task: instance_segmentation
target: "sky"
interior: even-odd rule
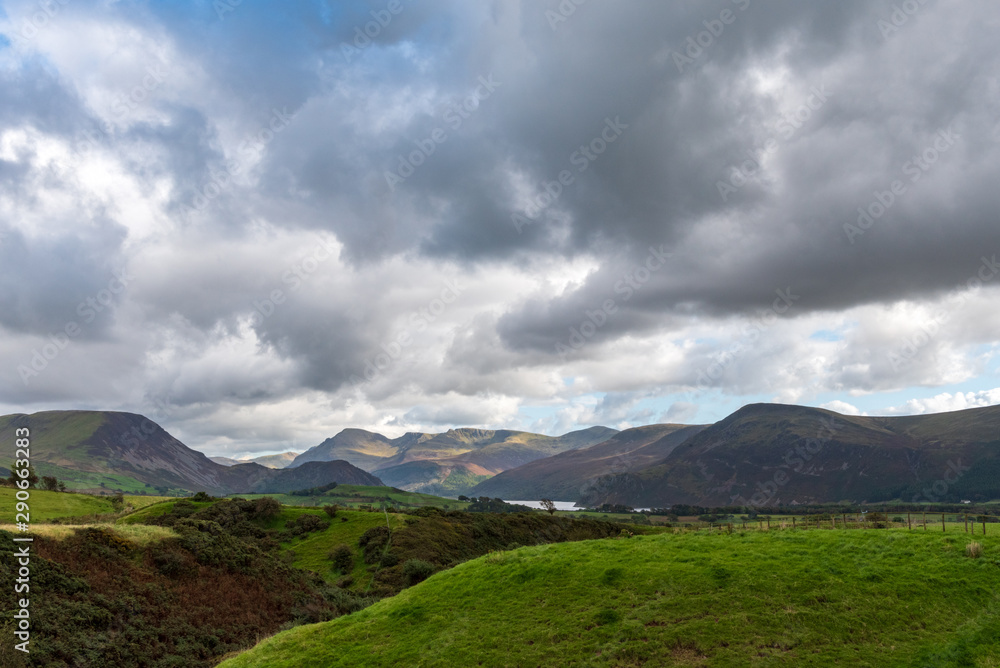
[[[3,0],[0,4],[0,413],[80,408],[144,413],[196,450],[227,457],[306,449],[350,426],[392,435],[465,426],[561,433],[598,424],[619,428],[658,422],[711,423],[752,402],[793,403],[867,415],[919,414],[1000,403],[1000,223],[1000,5],[982,0],[850,1],[383,0],[333,2]]]

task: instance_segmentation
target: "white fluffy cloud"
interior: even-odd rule
[[[903,415],[947,412],[994,405],[1000,403],[1000,388],[976,392],[941,393],[931,398],[921,399],[912,399],[899,406],[893,407],[887,411],[891,414],[905,414]]]

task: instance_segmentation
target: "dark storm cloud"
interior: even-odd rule
[[[1000,157],[995,148],[996,50],[980,22],[947,14],[942,25],[919,15],[883,39],[877,21],[892,14],[894,6],[771,4],[750,6],[681,74],[669,61],[656,80],[649,62],[650,44],[624,28],[620,51],[601,51],[603,63],[582,62],[590,71],[588,91],[567,92],[565,106],[617,114],[633,123],[623,141],[598,159],[577,189],[568,188],[549,210],[568,211],[572,221],[568,244],[593,248],[595,239],[613,239],[638,263],[651,244],[664,243],[676,256],[598,333],[598,338],[663,325],[663,318],[690,304],[703,314],[726,315],[768,307],[778,290],[791,289],[800,296],[794,314],[941,293],[969,277],[983,255],[1000,249],[1000,235],[990,218],[1000,202],[990,183],[1000,176]],[[608,296],[617,276],[631,265],[600,255],[606,265],[579,289],[547,304],[529,303],[500,322],[507,345],[550,349]],[[812,106],[800,128],[774,98],[751,88],[757,71],[785,70],[781,93]],[[776,140],[766,169],[754,164],[758,177],[730,192],[720,191],[719,182],[728,183],[734,166],[761,152],[768,139]],[[657,19],[669,27],[665,48],[683,53],[681,35],[696,35],[702,27],[688,14],[675,23],[662,13]],[[601,73],[614,70],[618,54],[632,59],[629,81],[659,95],[630,96],[614,78]],[[611,22],[593,18],[606,6],[583,7],[558,30],[608,29]],[[897,200],[859,236],[846,229],[878,198]],[[566,114],[538,114],[535,140],[564,135]],[[559,170],[557,159],[535,174],[550,180]],[[710,20],[721,5],[699,7],[696,15]],[[587,104],[595,90],[606,92],[602,103]],[[893,197],[889,187],[898,180],[906,191]],[[546,154],[558,159],[568,153],[550,148]],[[563,74],[568,62],[557,59]]]

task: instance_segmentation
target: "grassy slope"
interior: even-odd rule
[[[73,517],[86,515],[110,513],[114,511],[110,500],[82,494],[65,493],[31,489],[28,502],[30,509],[30,517],[32,522],[41,522],[62,517]],[[4,507],[9,509],[10,517],[5,519],[13,521],[16,496],[16,488],[1,487],[0,492],[0,502]]]
[[[805,666],[1000,666],[1000,537],[983,537],[984,558],[964,557],[965,536],[916,532],[858,530],[665,535],[540,546],[487,556],[458,566],[360,612],[327,623],[301,627],[280,634],[220,666],[224,668],[338,666],[564,665]]]
[[[321,574],[328,582],[336,582],[341,575],[331,569],[329,554],[332,548],[342,543],[349,545],[355,553],[355,568],[350,574],[354,579],[352,589],[363,592],[371,581],[372,575],[364,564],[358,544],[358,540],[365,531],[376,526],[386,526],[387,516],[390,528],[394,530],[402,527],[407,516],[395,513],[390,514],[350,511],[339,511],[328,529],[308,534],[305,538],[298,538],[282,544],[282,548],[291,551],[294,555],[293,566],[314,571]],[[304,513],[315,513],[326,519],[325,513],[303,508],[285,508],[278,523],[282,525],[288,520]]]
[[[105,514],[114,512],[110,499],[81,494],[56,492],[32,489],[29,497],[30,518],[32,522],[43,522],[62,517],[79,517],[98,514]],[[0,487],[0,504],[9,510],[10,516],[2,519],[13,521],[17,489],[7,487]],[[127,495],[125,499],[126,504],[138,509],[166,499],[168,497],[152,497]]]
[[[33,459],[42,459],[55,463],[89,463],[86,448],[77,444],[89,438],[105,421],[104,414],[94,411],[48,411],[32,414],[27,424],[31,431],[30,435]],[[25,420],[25,415],[9,415],[0,417],[0,433],[13,427],[14,423]]]
[[[172,499],[154,503],[139,509],[117,520],[116,524],[142,524],[150,519],[170,512],[177,499]],[[192,502],[197,509],[202,509],[213,504],[210,502]]]

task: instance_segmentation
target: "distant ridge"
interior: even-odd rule
[[[407,490],[454,496],[466,492],[477,483],[505,470],[567,450],[584,447],[603,441],[617,433],[614,429],[596,426],[554,437],[522,431],[467,428],[454,429],[438,434],[409,432],[395,439],[361,429],[345,429],[295,458],[291,466],[298,466],[305,462],[342,459],[377,475],[387,484]]]
[[[507,499],[536,499],[547,498],[563,501],[576,501],[588,493],[597,479],[604,475],[638,470],[659,462],[681,443],[707,427],[672,424],[660,424],[632,428],[619,432],[604,442],[584,448],[567,451],[547,458],[537,460],[503,472],[478,484],[470,491],[470,495],[496,497]]]
[[[272,469],[255,463],[239,463],[230,467],[216,463],[200,452],[191,449],[144,416],[121,412],[81,411],[49,411],[29,415],[17,414],[0,417],[0,433],[6,438],[13,438],[13,429],[28,426],[31,434],[32,464],[39,475],[52,475],[64,481],[72,489],[100,492],[118,491],[156,493],[175,493],[204,491],[214,494],[246,493],[310,487],[331,482],[372,485],[381,485],[378,478],[341,460],[299,470]]]
[[[300,453],[294,452],[287,452],[283,453],[270,455],[265,455],[249,458],[234,459],[226,457],[208,457],[214,462],[226,466],[231,466],[244,463],[256,463],[269,468],[279,469],[288,467],[292,462]]]
[[[711,506],[736,505],[779,505],[849,501],[857,503],[896,500],[911,502],[956,502],[964,499],[982,501],[1000,498],[1000,405],[936,414],[893,417],[847,416],[823,409],[779,404],[750,404],[687,439],[656,464],[641,469],[602,476],[577,499],[583,504],[620,503],[636,506],[666,506],[677,503]]]

